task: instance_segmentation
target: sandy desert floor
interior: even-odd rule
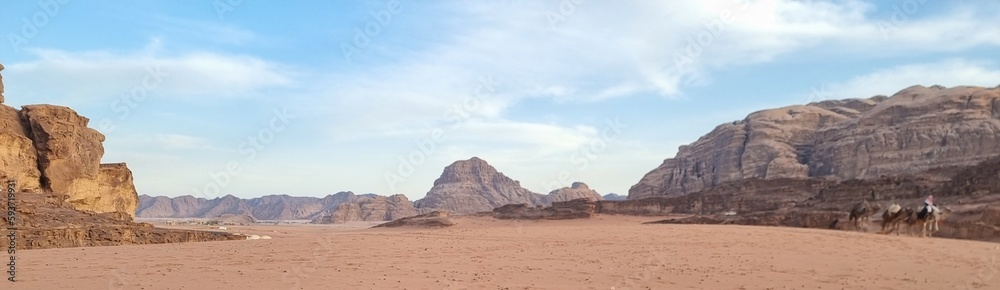
[[[271,240],[258,240],[152,245],[34,250],[18,252],[17,283],[4,283],[3,289],[968,289],[1000,289],[1000,244],[936,238],[901,237],[826,230],[718,225],[642,225],[656,218],[601,216],[588,220],[550,221],[500,221],[489,218],[462,218],[457,226],[445,229],[367,229],[360,225],[268,225],[228,227],[230,232],[273,236]]]

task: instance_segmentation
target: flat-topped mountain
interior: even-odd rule
[[[629,200],[657,196],[678,196],[701,191],[725,182],[757,178],[767,180],[787,178],[797,179],[816,178],[838,180],[873,179],[885,176],[916,174],[935,169],[970,166],[992,157],[1000,156],[1000,88],[962,86],[953,88],[912,86],[889,97],[877,96],[873,98],[826,101],[759,111],[749,114],[745,119],[720,125],[693,143],[680,147],[675,157],[667,159],[658,167],[645,175],[629,192]]]

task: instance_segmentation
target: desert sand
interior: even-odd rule
[[[229,226],[227,232],[273,236],[273,239],[217,242],[32,250],[19,252],[18,282],[6,284],[16,289],[967,289],[1000,289],[1000,244],[953,239],[905,237],[829,230],[721,225],[643,225],[657,218],[600,215],[588,220],[536,221],[511,221],[480,217],[458,218],[456,226],[440,229],[397,228],[367,229],[368,224],[328,225],[275,225]],[[174,228],[207,228],[187,225]]]

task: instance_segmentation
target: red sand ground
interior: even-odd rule
[[[444,229],[372,229],[322,225],[265,225],[228,227],[231,232],[268,235],[274,239],[220,242],[34,250],[18,252],[17,283],[4,283],[2,289],[967,289],[1000,289],[1000,244],[937,238],[902,237],[828,230],[718,225],[641,225],[655,218],[600,216],[590,220],[542,221],[500,221],[489,218],[465,218],[456,220],[460,225]]]

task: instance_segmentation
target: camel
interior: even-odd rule
[[[882,234],[888,234],[892,232],[896,232],[896,235],[899,235],[899,224],[907,217],[904,212],[902,208],[899,204],[894,204],[890,205],[882,215]]]
[[[867,226],[862,224],[867,224],[871,215],[882,209],[878,204],[870,205],[867,200],[863,200],[863,201],[855,205],[851,211],[850,210],[849,220],[856,230],[867,231]]]
[[[912,227],[919,225],[921,228],[921,237],[931,237],[933,233],[939,231],[938,223],[942,219],[943,211],[939,208],[935,206],[923,206],[919,212],[909,207],[904,210],[906,217],[904,221],[907,225],[907,234],[912,236]],[[928,213],[928,208],[934,209]]]

